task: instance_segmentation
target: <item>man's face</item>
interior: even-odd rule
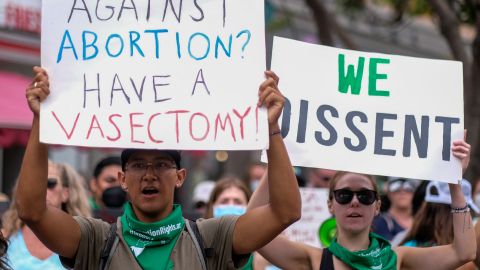
[[[121,166],[117,165],[111,165],[104,167],[98,177],[93,179],[91,183],[91,188],[94,194],[95,198],[97,202],[101,202],[102,195],[105,190],[111,187],[117,186],[121,185],[120,184],[117,179],[119,171],[121,173]]]
[[[143,222],[153,222],[161,220],[170,214],[173,206],[174,189],[181,187],[185,179],[186,173],[185,169],[177,169],[174,161],[168,154],[155,150],[139,150],[131,155],[125,166],[124,171],[119,173],[120,183],[122,187],[128,194],[132,203],[133,208],[138,219]]]

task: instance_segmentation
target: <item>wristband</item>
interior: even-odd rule
[[[470,210],[467,203],[466,204],[465,206],[461,208],[457,208],[451,207],[451,213],[465,213],[470,212]]]
[[[282,131],[278,130],[276,131],[275,131],[269,134],[269,136],[272,136],[277,135],[282,133],[280,132]]]

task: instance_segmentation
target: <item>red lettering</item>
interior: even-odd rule
[[[86,139],[88,140],[90,137],[91,132],[93,128],[99,129],[100,133],[103,139],[105,137],[102,129],[101,128],[99,123],[95,114],[93,114],[93,115],[89,129],[87,135]],[[96,123],[95,127],[94,124],[94,123]]]
[[[41,20],[40,10],[31,8],[27,8],[20,5],[17,5],[13,3],[9,3],[5,8],[5,24],[10,28],[16,29],[24,31],[35,32],[40,33]]]
[[[168,114],[175,114],[176,116],[176,121],[175,125],[176,137],[177,143],[179,143],[179,114],[182,113],[187,113],[190,111],[186,110],[177,110],[173,111],[169,111],[165,113]]]
[[[216,141],[218,129],[219,123],[222,130],[225,131],[227,123],[227,122],[230,124],[231,134],[233,138],[233,139],[236,143],[236,140],[234,130],[231,119],[229,114],[227,112],[227,117],[226,115],[225,120],[223,124],[221,120],[220,114],[218,114],[216,119],[215,122],[215,139]]]
[[[131,142],[135,143],[139,143],[143,144],[146,142],[142,141],[139,141],[134,139],[134,128],[143,127],[143,125],[139,124],[137,124],[133,123],[133,117],[137,115],[145,115],[142,113],[130,113],[130,120],[131,138]]]
[[[248,107],[248,108],[243,115],[241,115],[234,109],[233,111],[235,114],[240,120],[240,132],[242,140],[244,139],[244,119],[249,113],[251,109],[251,107]]]
[[[153,137],[151,133],[151,123],[154,117],[161,115],[161,113],[155,113],[157,114],[153,114],[149,119],[148,124],[148,135],[151,141],[155,143],[163,143],[163,141],[161,140],[157,140],[154,138]]]
[[[66,136],[68,140],[70,140],[76,127],[80,114],[81,113],[78,113],[74,122],[72,129],[71,128],[70,132],[67,132],[64,126],[56,115],[54,111],[52,111],[52,113],[54,117],[60,125]]]
[[[121,138],[121,132],[117,125],[116,124],[113,120],[114,117],[119,117],[121,118],[122,116],[118,114],[113,114],[109,116],[109,122],[113,125],[117,132],[117,137],[114,138],[107,136],[107,139],[114,142]]]
[[[189,125],[190,137],[196,141],[200,141],[204,140],[207,136],[209,132],[210,126],[210,124],[207,117],[202,113],[201,113],[197,112],[199,113],[194,113],[190,118]],[[205,133],[203,137],[196,138],[193,134],[193,119],[198,116],[203,117],[206,121],[207,127]]]

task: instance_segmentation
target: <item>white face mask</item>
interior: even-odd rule
[[[259,185],[260,183],[260,179],[252,179],[250,182],[250,188],[252,192],[256,190],[256,189]]]
[[[474,199],[475,204],[480,207],[480,193],[476,193],[478,194],[475,194]]]

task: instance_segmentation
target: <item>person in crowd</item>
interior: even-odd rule
[[[205,215],[205,218],[219,217],[229,215],[243,215],[246,211],[247,204],[251,196],[251,192],[245,184],[238,178],[231,176],[227,176],[217,181],[210,195],[209,201],[207,203],[207,207]]]
[[[0,232],[0,270],[10,270],[11,268],[8,262],[7,254],[8,248],[8,242],[1,231]]]
[[[451,211],[450,207],[451,201],[447,183],[443,183],[432,181],[427,185],[424,201],[422,205],[416,214],[411,228],[400,245],[418,247],[428,247],[432,246],[445,245],[453,241],[453,221],[451,217]],[[471,184],[464,178],[461,182],[461,188],[468,205],[475,213],[479,213],[480,209],[476,205],[472,199],[471,194]]]
[[[13,202],[3,216],[3,232],[10,242],[10,246],[7,253],[10,262],[13,269],[19,270],[50,269],[48,270],[64,269],[57,254],[41,242],[41,241],[27,225],[19,218],[17,210],[18,205],[14,203],[17,196],[19,196],[17,187],[15,187],[13,195]],[[44,201],[48,207],[51,207],[59,210],[66,215],[90,217],[91,213],[88,201],[86,190],[84,186],[85,180],[73,168],[68,165],[59,163],[48,162],[48,177],[46,181],[46,192]],[[51,227],[56,229],[56,224]]]
[[[96,165],[94,169],[93,176],[90,180],[89,184],[92,195],[89,200],[92,210],[99,210],[106,207],[105,203],[102,198],[104,194],[105,190],[114,187],[120,187],[120,183],[117,181],[118,173],[121,172],[121,159],[117,156],[110,156],[100,160]]]
[[[307,171],[307,187],[318,188],[328,188],[329,186],[329,182],[335,174],[337,172],[334,170],[332,170],[320,168],[309,168]]]
[[[349,172],[338,172],[330,182],[328,205],[330,211],[336,217],[337,225],[337,237],[328,248],[318,248],[291,241],[281,235],[259,250],[266,259],[282,269],[382,269],[386,270],[395,269],[440,269],[450,270],[461,266],[475,258],[476,245],[472,222],[468,206],[460,186],[456,184],[450,184],[451,204],[451,216],[453,220],[454,237],[452,242],[440,246],[425,248],[408,247],[402,246],[393,250],[388,241],[370,231],[371,226],[374,216],[379,213],[380,201],[374,176]],[[247,213],[264,204],[268,199],[267,191],[270,186],[265,178],[253,195],[248,207]],[[453,155],[462,161],[463,171],[468,167],[470,151],[470,145],[463,141],[454,141],[452,149]]]
[[[247,182],[249,187],[251,191],[254,191],[257,187],[260,182],[261,177],[265,174],[267,168],[266,164],[265,164],[261,162],[252,162],[249,167],[248,170]]]
[[[270,146],[267,151],[270,186],[269,203],[241,216],[229,216],[199,220],[192,225],[198,228],[199,237],[188,232],[191,224],[182,217],[181,206],[173,203],[174,190],[181,187],[186,178],[186,169],[182,168],[180,151],[173,150],[124,149],[121,155],[122,171],[118,178],[122,188],[128,193],[130,201],[125,205],[125,213],[117,220],[116,227],[100,220],[81,217],[73,217],[44,204],[47,185],[47,166],[48,146],[39,142],[39,104],[46,99],[50,91],[48,77],[45,69],[34,67],[35,77],[26,94],[29,106],[33,113],[33,123],[20,173],[16,200],[19,216],[48,248],[61,255],[64,265],[76,269],[125,269],[201,269],[222,270],[242,267],[248,259],[250,253],[265,245],[292,223],[299,219],[301,214],[301,199],[295,177],[280,131],[278,120],[284,105],[285,99],[278,90],[278,77],[271,71],[265,71],[266,79],[259,88],[258,106],[267,106]],[[196,247],[198,243],[192,239],[199,239],[208,250],[208,256],[203,257]],[[109,238],[111,229],[115,238]]]
[[[198,216],[199,217],[204,217],[207,210],[207,206],[211,193],[215,186],[215,182],[210,180],[206,180],[199,183],[195,186],[193,193],[192,201],[195,212]]]
[[[245,184],[245,183],[238,178],[232,176],[228,176],[222,178],[216,182],[214,189],[212,190],[210,198],[207,204],[207,208],[205,218],[220,217],[228,215],[235,215],[237,216],[245,214],[248,202],[251,196],[251,191]],[[266,270],[270,263],[264,259],[261,255],[255,252],[250,258],[246,265],[241,270],[247,270],[251,269],[258,270]]]
[[[390,206],[387,212],[384,212],[374,218],[372,227],[374,232],[379,235],[388,240],[392,240],[396,234],[409,229],[413,221],[412,210],[412,203],[413,195],[417,185],[416,181],[409,179],[394,177],[389,177],[386,188],[388,200],[390,201]]]
[[[90,198],[90,204],[93,210],[93,217],[101,219],[109,223],[115,222],[117,217],[123,213],[123,206],[127,199],[125,191],[120,187],[120,183],[117,181],[118,173],[121,172],[121,161],[119,156],[110,156],[105,158],[104,158],[98,162],[94,169],[93,176],[89,183],[92,194]]]

